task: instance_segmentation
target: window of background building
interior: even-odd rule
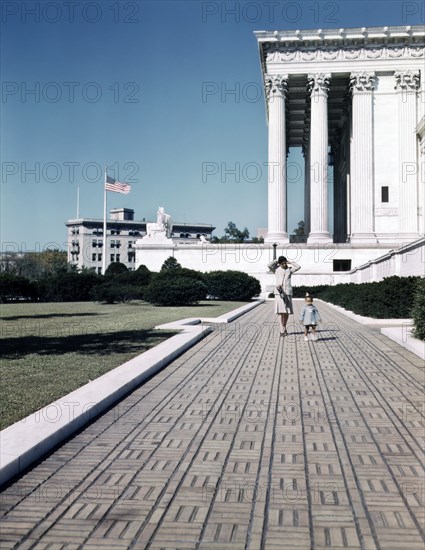
[[[92,261],[96,261],[96,257],[97,257],[96,253],[92,253]]]
[[[339,259],[337,260],[333,260],[333,271],[350,271],[351,269],[351,260],[347,259]]]
[[[102,255],[100,252],[97,256],[98,261],[102,261]]]
[[[113,262],[115,261],[115,254],[110,254],[110,261]]]
[[[381,189],[381,202],[384,203],[388,203],[389,201],[389,187],[387,186],[382,186]]]

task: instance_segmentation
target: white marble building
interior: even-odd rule
[[[294,284],[325,284],[341,282],[376,280],[392,274],[425,274],[425,218],[424,214],[425,156],[425,27],[394,27],[256,32],[264,82],[268,125],[268,225],[264,245],[243,245],[198,243],[184,248],[175,243],[160,247],[140,241],[136,243],[136,264],[146,264],[150,269],[159,270],[165,258],[172,255],[184,266],[205,271],[235,269],[244,271],[258,278],[264,290],[273,284],[273,277],[267,273],[267,263],[276,255],[285,255],[301,264],[302,269],[294,275]],[[307,234],[305,243],[290,243],[287,224],[288,198],[287,193],[286,160],[290,147],[302,148],[305,161],[305,218]],[[328,211],[328,176],[331,164],[333,171],[333,212]],[[333,230],[331,234],[329,218],[333,215]]]
[[[269,142],[268,209],[268,231],[265,242],[289,243],[287,228],[286,158],[290,147],[302,147],[305,160],[305,219],[309,243],[348,242],[365,246],[379,244],[392,246],[416,239],[424,234],[424,190],[425,178],[424,155],[425,67],[424,26],[291,31],[256,31],[266,94]],[[334,172],[334,187],[333,236],[328,228],[328,167],[331,158]]]

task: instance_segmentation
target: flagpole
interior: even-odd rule
[[[77,219],[79,219],[79,195],[80,189],[78,185],[77,190]]]
[[[104,275],[106,270],[106,266],[107,244],[107,222],[106,218],[107,214],[107,194],[106,185],[107,171],[107,167],[105,168],[104,189],[104,206],[103,229],[103,243],[102,266],[102,275]]]

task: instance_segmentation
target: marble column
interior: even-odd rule
[[[396,82],[395,88],[398,96],[398,119],[399,153],[399,235],[409,241],[419,237],[418,218],[418,173],[416,132],[417,120],[417,95],[420,79],[419,72],[405,71],[399,71],[394,74]]]
[[[310,231],[310,129],[311,115],[309,102],[307,102],[304,120],[304,127],[302,151],[305,163],[304,164],[304,185],[304,232],[307,237]]]
[[[303,147],[303,153],[305,164],[305,176],[304,199],[304,231],[307,236],[310,231],[310,157],[309,148],[308,144]]]
[[[331,74],[314,74],[308,76],[308,88],[311,94],[311,116],[310,139],[310,231],[307,242],[311,244],[319,242],[323,243],[332,241],[328,228],[328,100],[328,96]]]
[[[265,78],[266,93],[268,102],[268,135],[269,139],[268,148],[268,232],[265,238],[265,242],[283,244],[289,243],[289,239],[287,231],[287,206],[286,149],[286,125],[285,102],[287,93],[288,75],[270,75]]]
[[[352,139],[350,155],[351,179],[351,234],[350,239],[352,243],[370,244],[378,242],[374,231],[374,188],[373,165],[373,105],[374,73],[361,72],[350,74],[350,89],[352,93]]]

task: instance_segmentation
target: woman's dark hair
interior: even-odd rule
[[[278,264],[280,264],[286,262],[287,262],[287,261],[286,257],[282,256],[279,256],[277,262],[278,260]]]

